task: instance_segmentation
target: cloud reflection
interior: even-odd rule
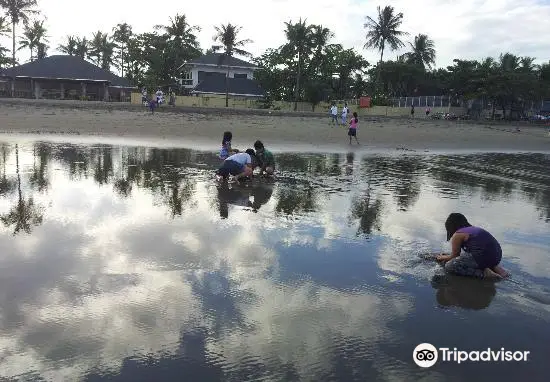
[[[227,377],[255,372],[313,380],[345,375],[338,368],[338,359],[348,357],[349,369],[368,361],[373,377],[384,380],[404,378],[413,369],[396,354],[382,350],[407,342],[407,333],[397,327],[415,311],[415,289],[403,290],[377,278],[391,274],[401,278],[420,277],[428,282],[434,273],[433,264],[415,263],[411,253],[435,248],[443,242],[442,222],[448,210],[460,209],[500,237],[509,237],[501,218],[514,216],[516,229],[542,238],[545,227],[533,215],[546,201],[521,194],[516,186],[505,192],[508,201],[486,201],[482,195],[483,182],[468,184],[465,190],[416,157],[410,165],[404,158],[369,158],[348,171],[357,161],[348,155],[278,156],[282,177],[272,185],[263,183],[223,188],[217,186],[209,175],[217,163],[213,155],[192,151],[37,144],[32,150],[2,146],[2,178],[22,185],[0,197],[0,213],[9,213],[17,203],[17,194],[33,196],[36,205],[46,205],[41,223],[30,227],[28,236],[15,235],[4,226],[0,232],[0,324],[0,376],[13,377],[33,372],[52,380],[75,380],[91,373],[121,373],[131,359],[196,359]],[[487,309],[497,291],[452,281],[436,285],[435,300],[441,305],[469,309]],[[528,278],[548,262],[540,252],[516,260]],[[441,188],[455,189],[456,199],[441,198]],[[12,166],[20,161],[28,173]],[[194,377],[200,380],[207,372],[202,369]],[[540,246],[548,248],[548,239],[541,239]],[[328,269],[316,268],[316,262],[327,265]],[[467,299],[476,293],[475,302]]]

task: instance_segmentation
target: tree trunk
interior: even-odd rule
[[[301,52],[299,52],[298,55],[298,61],[297,76],[295,94],[294,111],[297,111],[297,104],[298,100],[300,83],[301,71]]]
[[[381,74],[383,58],[384,51],[385,45],[383,42],[381,45],[381,50],[380,61],[378,67],[377,81],[377,85],[376,88],[380,89],[381,85]]]
[[[230,68],[229,63],[227,66],[227,70],[225,82],[226,97],[225,98],[226,108],[228,108],[228,92],[229,78]],[[229,58],[228,56],[228,62],[229,60],[230,56]]]
[[[16,25],[14,21],[12,21],[12,68],[15,68],[15,48],[16,42],[15,29]],[[11,97],[13,98],[15,95],[15,77],[14,75],[12,79],[11,90]]]
[[[125,78],[124,77],[124,50],[125,49],[121,48],[121,77]]]

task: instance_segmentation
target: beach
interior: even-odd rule
[[[332,127],[326,114],[312,113],[288,114],[250,111],[190,110],[179,112],[156,112],[153,116],[147,109],[123,104],[99,104],[42,102],[9,101],[0,103],[0,132],[4,137],[39,134],[44,137],[64,135],[77,135],[81,138],[107,138],[120,141],[143,140],[163,146],[167,145],[214,150],[218,148],[224,131],[228,130],[233,133],[233,146],[242,149],[250,147],[257,138],[276,151],[325,151],[341,152],[350,150],[346,127]],[[420,117],[414,119],[369,116],[360,118],[358,132],[360,146],[350,145],[355,151],[380,151],[399,150],[423,152],[452,151],[550,151],[550,138],[547,127],[523,124],[517,127],[512,124],[490,124],[440,120],[430,120]]]

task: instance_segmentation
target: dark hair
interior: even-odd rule
[[[355,119],[357,123],[358,121],[358,116],[357,112],[353,112],[353,116]]]
[[[263,143],[259,140],[258,140],[254,143],[254,147],[256,150],[263,149],[264,149],[264,147]]]
[[[451,240],[450,239],[458,229],[466,227],[470,227],[471,225],[463,214],[459,213],[451,213],[448,217],[445,223],[445,227],[447,232],[447,241]]]
[[[255,155],[255,151],[253,149],[249,148],[244,151],[252,157],[256,156]]]
[[[229,131],[225,131],[223,135],[222,142],[222,144],[225,144],[225,142],[233,140],[232,139],[232,133]]]

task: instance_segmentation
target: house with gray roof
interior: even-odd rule
[[[18,66],[0,70],[0,93],[9,96],[13,88],[15,97],[26,98],[84,99],[91,100],[118,101],[125,101],[129,99],[131,91],[137,90],[129,81],[97,66],[77,56],[63,55],[55,55]]]
[[[226,84],[225,77],[229,76],[228,85],[229,96],[252,98],[260,98],[264,96],[264,92],[258,83],[254,79],[254,71],[259,68],[251,63],[235,57],[229,57],[219,53],[210,53],[184,63],[181,67],[184,72],[183,78],[181,80],[181,85],[195,95],[226,95]]]

